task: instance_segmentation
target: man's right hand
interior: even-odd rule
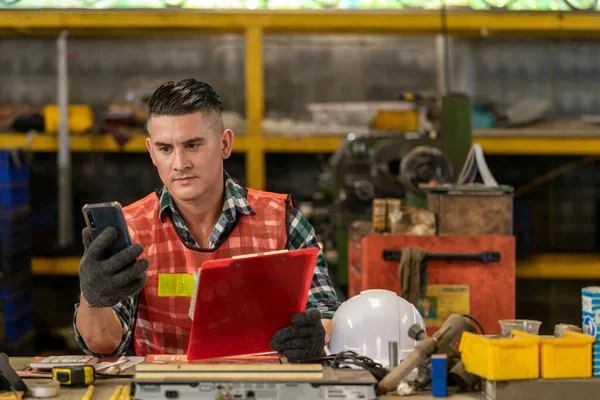
[[[142,289],[146,281],[145,271],[149,262],[145,259],[136,260],[143,253],[143,247],[139,244],[134,244],[106,259],[105,254],[108,249],[118,237],[116,229],[109,227],[102,231],[94,241],[88,228],[83,229],[82,235],[85,251],[80,263],[79,274],[81,291],[87,302],[91,307],[111,307],[124,299],[137,293]]]

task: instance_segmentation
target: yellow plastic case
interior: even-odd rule
[[[541,337],[513,330],[510,338],[495,338],[464,332],[459,347],[463,363],[466,371],[492,381],[505,380],[514,380],[537,379],[540,374],[540,355],[539,346],[541,342]]]
[[[93,128],[94,122],[94,117],[91,107],[87,105],[72,104],[68,106],[68,123],[70,134],[83,134]],[[59,127],[59,109],[57,104],[49,104],[44,107],[43,112],[46,133],[57,134]]]
[[[569,331],[565,331],[564,336],[559,338],[542,338],[541,345],[541,377],[545,379],[576,378],[590,378],[592,375],[592,348],[595,338],[581,333]]]

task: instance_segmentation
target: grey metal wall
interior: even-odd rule
[[[430,37],[332,35],[280,36],[266,36],[264,48],[267,111],[279,115],[297,116],[304,112],[306,103],[314,101],[371,100],[388,99],[396,92],[407,90],[435,91],[435,62],[434,39]],[[191,76],[210,82],[218,90],[227,108],[240,112],[244,112],[244,38],[239,35],[207,35],[188,37],[145,37],[69,38],[70,59],[71,101],[91,104],[98,113],[122,91],[124,82],[136,78],[152,80],[149,85],[173,78]],[[600,41],[585,40],[507,39],[459,39],[452,42],[454,89],[471,89],[477,98],[487,99],[506,105],[528,96],[551,97],[557,115],[574,115],[596,111],[600,105]],[[0,103],[43,104],[56,100],[55,40],[50,38],[1,38],[0,43]]]
[[[489,99],[502,105],[508,105],[526,97],[539,97],[551,99],[554,113],[558,116],[576,116],[587,113],[597,113],[600,109],[600,41],[588,40],[497,39],[468,40],[467,46],[459,46],[456,55],[459,64],[463,53],[469,55],[473,61],[473,80],[476,96],[483,99]]]
[[[435,55],[433,37],[371,36],[327,36],[267,36],[265,43],[265,74],[267,111],[276,114],[291,116],[304,116],[306,103],[315,102],[381,100],[392,99],[395,93],[406,91],[435,91]]]
[[[387,36],[266,36],[264,47],[267,112],[292,116],[303,113],[307,102],[376,99],[389,99],[395,91],[435,89],[434,51],[432,38],[411,38]],[[211,83],[220,94],[227,109],[244,113],[244,41],[243,36],[226,35],[222,36],[115,38],[69,38],[70,97],[72,102],[90,103],[99,114],[123,89],[123,83],[135,78],[154,80],[151,84],[178,77],[191,76]],[[55,41],[47,38],[3,38],[0,42],[0,103],[42,104],[55,101],[56,95]]]
[[[155,84],[169,79],[190,76],[211,82],[222,95],[226,107],[236,110],[243,110],[243,38],[239,36],[204,36],[200,37],[82,38],[69,38],[69,55],[70,102],[91,104],[100,117],[109,102],[118,97],[123,90],[124,83],[135,79],[156,80]],[[56,101],[56,59],[55,40],[47,38],[2,38],[0,42],[0,103],[42,104]]]

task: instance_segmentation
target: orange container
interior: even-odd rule
[[[349,297],[356,295],[361,291],[371,289],[385,289],[400,293],[399,262],[383,260],[383,250],[416,247],[430,252],[445,253],[477,253],[491,251],[499,252],[501,256],[500,262],[484,263],[473,261],[428,261],[428,295],[427,304],[416,305],[424,317],[428,334],[435,332],[450,312],[467,312],[479,320],[487,334],[500,334],[499,319],[515,319],[515,240],[513,236],[414,236],[387,234],[355,235],[349,234]]]

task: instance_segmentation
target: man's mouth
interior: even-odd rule
[[[175,181],[180,182],[188,182],[192,180],[194,178],[192,177],[179,177],[181,178],[176,178]]]

